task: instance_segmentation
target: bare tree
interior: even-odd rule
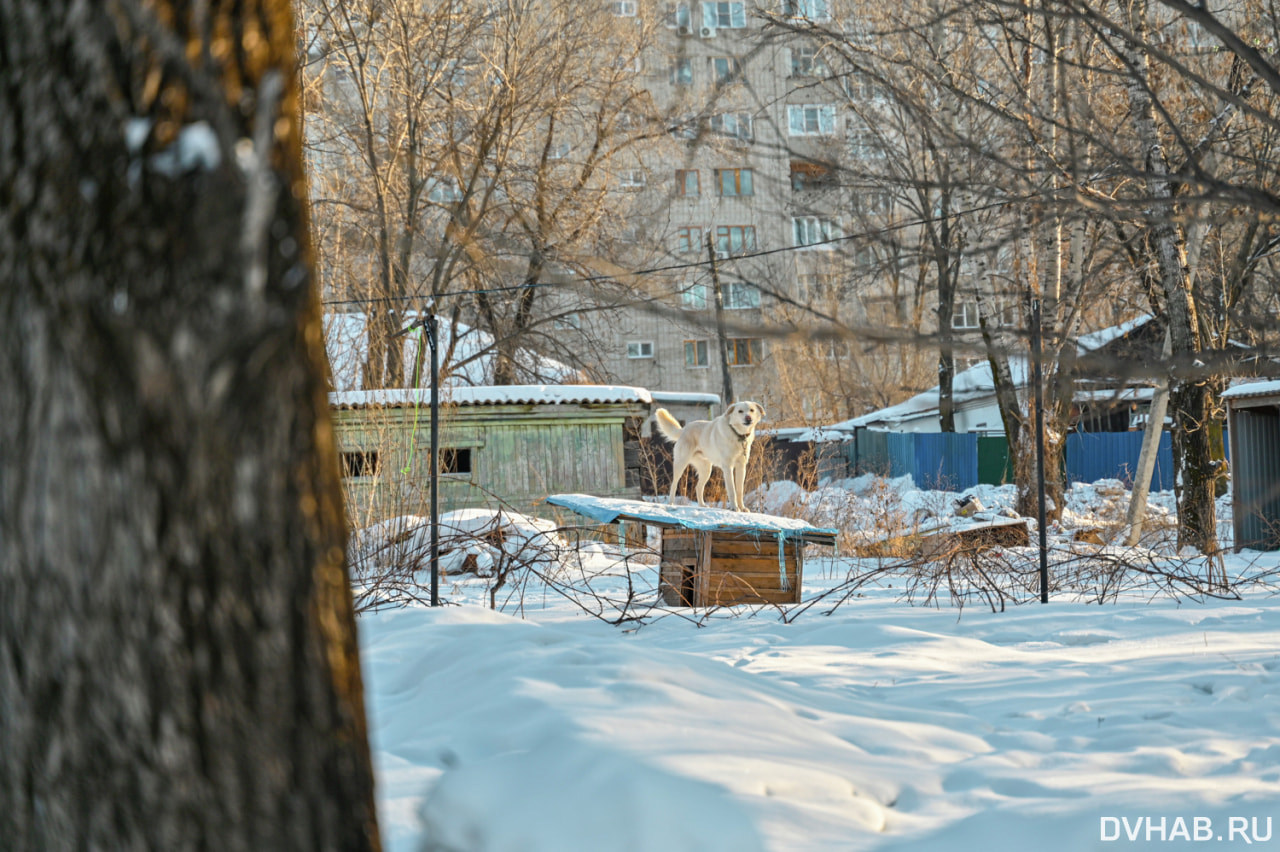
[[[0,3],[0,253],[0,359],[6,379],[0,383],[0,728],[0,832],[8,849],[369,850],[379,849],[357,644],[344,556],[345,528],[324,388],[319,313],[311,275],[293,57],[295,32],[288,2],[267,0],[248,8],[134,0],[106,4],[5,0]]]
[[[309,139],[319,182],[333,190],[320,194],[319,227],[332,251],[330,290],[367,302],[378,325],[371,339],[367,386],[404,383],[394,339],[405,306],[420,307],[436,299],[438,309],[475,325],[491,335],[492,382],[506,385],[528,376],[517,352],[526,347],[573,362],[585,360],[581,349],[564,345],[556,329],[584,307],[582,293],[568,301],[549,298],[556,289],[594,290],[602,258],[614,261],[632,197],[617,190],[645,177],[644,148],[668,138],[639,80],[640,57],[656,26],[652,18],[616,18],[603,6],[586,11],[567,0],[522,0],[506,4],[379,2],[311,1],[307,28],[315,53]]]

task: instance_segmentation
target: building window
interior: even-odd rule
[[[356,450],[340,452],[340,461],[342,476],[346,478],[373,477],[380,473],[380,459],[378,451],[370,450]]]
[[[790,164],[790,173],[792,190],[798,192],[808,190],[824,188],[834,185],[834,177],[830,168],[824,165],[807,161],[792,160]]]
[[[675,29],[684,34],[688,33],[691,28],[691,11],[689,3],[667,3],[664,15],[664,23],[669,28]]]
[[[741,28],[746,27],[745,8],[743,2],[707,2],[702,2],[702,25],[707,28],[716,29]]]
[[[677,247],[677,251],[681,253],[693,253],[702,250],[702,229],[697,227],[686,226],[678,228],[676,233]]]
[[[676,176],[676,195],[684,197],[696,197],[700,195],[700,179],[698,170],[677,170],[675,174]]]
[[[759,289],[751,283],[740,281],[732,281],[727,283],[723,291],[723,301],[725,309],[755,309],[760,307],[761,300]]]
[[[957,302],[953,307],[951,322],[951,328],[958,330],[968,330],[980,328],[979,313],[979,307],[977,302]]]
[[[706,310],[708,303],[708,289],[706,284],[693,284],[685,288],[681,294],[681,305],[683,309],[690,310]]]
[[[455,202],[462,199],[462,193],[456,179],[448,177],[429,180],[428,199],[433,202],[442,204]]]
[[[853,100],[862,103],[882,103],[885,99],[884,91],[869,74],[862,73],[850,73],[844,78],[843,83],[846,94]]]
[[[892,199],[890,194],[887,190],[875,188],[854,188],[852,192],[852,202],[859,212],[866,214],[881,214],[888,213],[892,207]]]
[[[802,17],[814,21],[825,21],[830,19],[830,0],[783,0],[783,14],[795,17]]]
[[[558,330],[581,330],[581,317],[579,313],[573,312],[560,315],[553,320],[553,327]]]
[[[710,61],[712,70],[713,81],[718,85],[728,84],[739,77],[739,68],[738,61],[732,57],[711,57]]]
[[[440,474],[447,476],[470,476],[473,470],[473,454],[471,448],[441,448],[439,452]]]
[[[817,301],[833,297],[842,298],[846,295],[841,279],[838,275],[831,273],[799,273],[797,277],[798,294],[801,301]]]
[[[710,116],[710,128],[713,133],[743,142],[750,142],[753,138],[752,116],[748,113],[721,113]]]
[[[849,132],[849,149],[851,156],[862,160],[877,159],[885,158],[885,152],[879,141],[875,132],[868,128],[853,130]]]
[[[1014,300],[1005,300],[1000,303],[999,314],[999,321],[1002,326],[1012,328],[1018,327],[1022,325],[1022,309],[1020,303]]]
[[[686,117],[678,118],[668,129],[668,131],[673,139],[686,141],[695,140],[698,136],[698,122],[696,117]]]
[[[756,250],[756,238],[754,226],[717,226],[716,231],[716,250],[723,253],[734,254]]]
[[[708,305],[708,287],[704,284],[692,284],[685,288],[681,294],[681,303],[683,309],[690,310],[705,310]]]
[[[757,338],[731,338],[726,341],[726,358],[730,366],[744,366],[760,364],[762,360],[762,340]]]
[[[832,135],[835,130],[835,105],[788,105],[788,126],[789,134],[793,136],[816,135]]]
[[[684,342],[685,352],[685,359],[686,367],[695,368],[708,366],[708,342],[705,340],[687,340]]]
[[[627,357],[630,359],[638,359],[653,358],[654,354],[654,344],[650,341],[635,341],[627,343]]]
[[[739,196],[753,196],[753,175],[751,169],[720,169],[716,171],[719,194],[726,197]]]
[[[691,58],[687,57],[677,57],[672,60],[670,68],[670,82],[674,85],[691,85],[693,82],[693,62]]]
[[[634,169],[632,170],[625,170],[620,173],[620,188],[627,191],[636,191],[642,189],[646,183],[646,177],[643,170]]]
[[[630,71],[638,73],[643,70],[643,61],[641,56],[637,55],[632,57],[621,56],[613,59],[610,63],[611,67],[624,71]]]
[[[824,76],[826,72],[825,64],[818,48],[811,46],[798,46],[791,49],[791,76]]]
[[[636,0],[616,0],[610,3],[610,8],[613,15],[620,17],[635,17],[637,14],[637,4]]]
[[[832,241],[838,239],[841,235],[838,221],[829,217],[793,217],[793,244],[798,247],[809,246],[822,246],[830,249]]]

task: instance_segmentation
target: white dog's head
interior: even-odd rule
[[[757,403],[748,401],[735,403],[726,411],[725,416],[736,431],[743,433],[751,431],[765,417],[765,410]]]

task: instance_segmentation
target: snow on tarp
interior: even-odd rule
[[[806,538],[822,543],[833,543],[837,530],[815,527],[802,520],[771,515],[692,505],[669,505],[617,498],[606,498],[580,494],[549,495],[546,502],[565,508],[602,523],[611,523],[618,519],[631,520],[662,526],[708,531],[744,531],[782,533]]]

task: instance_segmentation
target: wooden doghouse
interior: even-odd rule
[[[802,583],[805,544],[835,545],[836,531],[821,529],[794,519],[694,506],[678,506],[575,494],[551,496],[547,501],[603,523],[630,522],[661,528],[660,592],[666,605],[700,607],[771,603],[799,603]]]

